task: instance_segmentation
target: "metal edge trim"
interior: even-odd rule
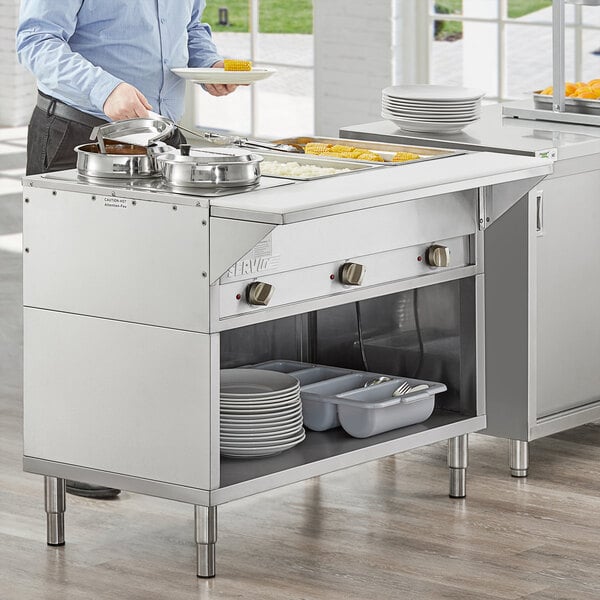
[[[529,441],[548,436],[569,429],[589,423],[600,419],[600,400],[564,411],[536,419],[536,424],[530,428]]]
[[[89,482],[94,484],[103,485],[128,491],[191,504],[209,505],[210,499],[210,491],[136,477],[79,466],[27,456],[23,456],[23,468],[25,472],[41,475]]]

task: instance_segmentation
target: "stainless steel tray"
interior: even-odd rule
[[[600,100],[565,97],[565,112],[574,113],[596,115],[600,115]],[[534,104],[536,108],[546,110],[552,110],[553,100],[553,96],[549,95],[541,94],[540,91],[533,92]]]
[[[360,171],[377,167],[382,167],[383,163],[377,162],[330,158],[321,158],[315,155],[295,154],[291,154],[274,151],[262,151],[256,150],[255,153],[260,155],[266,160],[281,163],[290,163],[294,162],[299,164],[338,169],[349,169],[349,172],[326,174],[305,177],[284,175],[262,175],[262,177],[269,177],[292,180],[302,181],[306,181],[346,175],[356,171]]]
[[[348,146],[353,146],[371,150],[381,155],[385,162],[366,161],[355,159],[336,159],[354,163],[363,163],[380,166],[401,166],[407,164],[411,164],[436,159],[465,154],[465,151],[461,151],[437,148],[386,143],[344,138],[308,137],[302,137],[288,138],[275,140],[271,143],[278,143],[291,145],[302,151],[307,143],[321,143],[338,144]],[[409,152],[417,154],[421,157],[414,160],[399,162],[392,162],[392,158],[396,152]],[[288,154],[288,156],[304,156],[301,154]]]

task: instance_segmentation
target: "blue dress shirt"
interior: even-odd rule
[[[154,111],[177,121],[182,116],[184,105],[185,81],[170,71],[174,67],[209,67],[221,59],[212,40],[209,26],[199,22],[207,0],[23,0],[16,40],[19,59],[37,77],[39,90],[75,108],[100,118],[107,118],[102,109],[106,99],[118,84],[126,82],[136,87],[146,96]]]

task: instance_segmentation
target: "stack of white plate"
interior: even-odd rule
[[[238,458],[251,458],[274,455],[293,447],[305,439],[299,383],[297,379],[284,373],[256,369],[230,369],[221,371],[220,427],[221,455]]]
[[[411,131],[424,132],[439,132],[450,133],[459,131],[480,118],[481,106],[481,99],[484,95],[484,91],[456,86],[432,85],[404,85],[385,88],[382,92],[382,117],[391,121],[403,129]]]

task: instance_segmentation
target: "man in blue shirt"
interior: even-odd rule
[[[111,120],[145,117],[150,109],[175,121],[182,117],[186,82],[170,71],[178,67],[221,67],[223,63],[211,38],[210,28],[199,21],[207,0],[59,0],[22,0],[19,26],[17,32],[17,51],[20,62],[29,68],[37,78],[40,95],[29,126],[27,174],[74,168],[76,159],[73,147],[86,142],[93,127]],[[205,89],[212,95],[221,96],[232,92],[237,85],[206,85]],[[174,146],[184,140],[178,135],[170,141]]]
[[[186,82],[171,72],[172,67],[222,67],[223,63],[211,38],[210,28],[200,22],[206,0],[22,0],[20,20],[16,38],[19,60],[31,70],[38,80],[39,96],[29,125],[27,156],[27,175],[73,168],[76,164],[75,146],[88,142],[92,128],[109,121],[148,116],[150,109],[175,121],[182,117]],[[115,497],[120,491],[78,482],[67,482],[67,490],[76,494],[99,498]],[[222,96],[234,91],[237,85],[204,85],[211,95]],[[186,140],[178,133],[166,143],[177,146]]]

